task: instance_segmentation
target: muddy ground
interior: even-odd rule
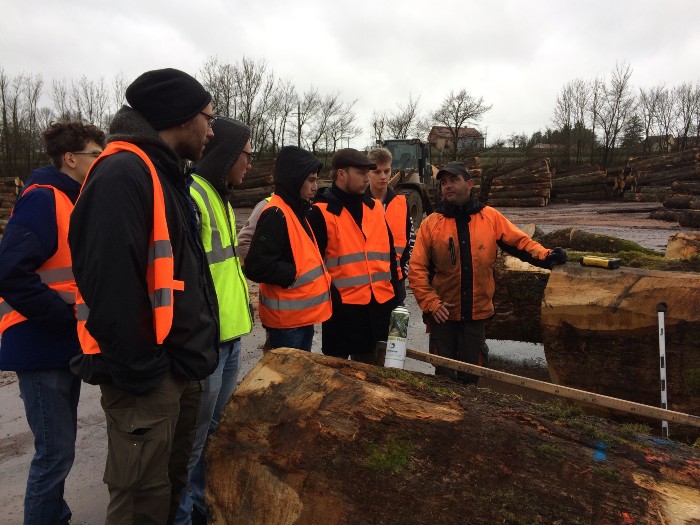
[[[680,232],[693,232],[670,223],[648,219],[649,212],[661,204],[637,203],[596,203],[573,205],[556,204],[543,208],[503,208],[504,214],[520,227],[533,222],[546,232],[570,226],[576,226],[591,232],[608,234],[637,242],[645,247],[663,251],[670,235]],[[90,385],[83,385],[79,413],[79,427],[75,465],[66,483],[66,498],[73,511],[73,525],[90,525],[103,523],[109,494],[101,480],[106,456],[106,434],[103,415],[99,402],[99,389]],[[32,437],[27,425],[14,374],[0,371],[0,509],[0,525],[21,523],[23,511],[22,502],[28,467],[33,453]],[[520,343],[491,341],[490,346],[499,368],[540,379],[547,379],[543,354],[539,346]],[[262,355],[264,331],[258,321],[252,333],[243,338],[242,366],[239,380],[251,369]],[[409,291],[407,302],[411,317],[408,342],[409,347],[421,350],[427,349],[427,338],[415,300]],[[408,359],[406,369],[432,373],[432,366]],[[245,221],[252,209],[239,209],[236,214],[239,225]],[[320,352],[320,330],[316,332],[313,347],[315,352]],[[251,293],[257,297],[257,286],[251,283]],[[482,381],[480,387],[495,387]]]

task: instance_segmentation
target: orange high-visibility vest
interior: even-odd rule
[[[399,279],[406,278],[400,263],[402,255],[407,245],[408,241],[406,233],[406,228],[408,209],[406,197],[402,195],[397,195],[388,204],[385,211],[385,218],[393,236],[394,246],[396,252],[397,264]]]
[[[108,144],[100,156],[91,167],[83,184],[83,188],[90,174],[99,161],[108,156],[121,151],[129,151],[139,156],[149,169],[154,189],[153,226],[150,239],[146,279],[153,312],[153,324],[157,344],[162,344],[171,329],[173,316],[174,290],[184,290],[184,281],[174,280],[174,266],[173,255],[165,212],[165,201],[162,187],[154,165],[148,156],[140,148],[128,142],[116,141]],[[78,290],[76,305],[78,321],[78,334],[83,354],[95,354],[101,352],[98,343],[89,333],[86,326],[89,316],[89,309]]]
[[[324,265],[315,238],[310,238],[292,209],[279,196],[274,195],[264,209],[276,206],[284,213],[293,257],[296,267],[295,282],[288,288],[264,283],[260,283],[259,315],[262,322],[267,328],[294,328],[306,326],[325,321],[330,318],[332,311],[330,295],[331,278]]]
[[[344,206],[339,216],[329,212],[327,203],[314,204],[321,210],[326,224],[328,240],[324,257],[324,261],[332,280],[332,284],[337,288],[341,296],[343,304],[368,304],[373,293],[378,303],[384,303],[395,297],[391,281],[391,265],[396,263],[391,260],[389,236],[382,205],[376,199],[373,209],[363,203],[362,229],[361,230],[348,210]]]
[[[77,288],[72,271],[72,261],[67,239],[70,216],[74,206],[69,198],[55,187],[48,185],[33,184],[24,190],[23,196],[36,188],[43,188],[53,190],[55,200],[57,233],[57,251],[39,267],[36,271],[42,282],[58,294],[68,304],[75,304]],[[26,321],[25,317],[13,309],[7,302],[0,298],[0,334],[8,328],[21,322]]]

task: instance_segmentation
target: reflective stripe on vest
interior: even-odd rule
[[[325,262],[333,284],[339,290],[343,304],[368,304],[373,294],[378,303],[384,303],[394,297],[393,288],[391,284],[391,258],[388,231],[381,202],[375,200],[375,205],[372,209],[363,202],[362,230],[361,230],[347,209],[343,208],[339,216],[327,211],[327,203],[315,204],[322,212],[326,224],[328,239],[325,255]]]
[[[53,186],[35,184],[28,187],[23,191],[22,196],[37,188],[49,189],[53,191],[55,203],[57,232],[57,251],[39,267],[36,272],[42,282],[59,295],[66,303],[71,305],[76,303],[77,288],[72,271],[72,262],[67,238],[70,218],[74,205],[66,195]],[[0,298],[0,334],[8,328],[21,322],[26,321],[25,317],[13,309],[7,302]]]
[[[331,277],[325,268],[313,233],[310,237],[293,211],[279,196],[273,195],[266,207],[278,207],[284,215],[293,258],[296,268],[295,281],[287,288],[260,282],[260,291],[259,314],[263,325],[269,328],[296,328],[322,322],[330,318],[332,311],[330,292]]]
[[[91,167],[83,184],[83,189],[94,167],[104,158],[118,152],[127,151],[137,155],[147,165],[152,180],[154,192],[153,213],[153,228],[151,232],[148,254],[148,263],[146,278],[149,296],[153,311],[153,327],[157,344],[162,344],[169,333],[172,325],[174,297],[174,290],[184,290],[184,281],[174,280],[174,261],[165,211],[165,200],[162,187],[155,167],[150,159],[140,148],[128,142],[116,141],[110,143]],[[85,303],[80,293],[77,294],[76,309],[78,320],[78,334],[83,353],[88,354],[100,353],[99,345],[89,332],[86,324],[89,320],[89,308]]]
[[[392,234],[397,258],[397,266],[400,280],[406,277],[403,272],[400,261],[408,242],[406,233],[406,229],[408,210],[407,202],[405,196],[401,195],[396,195],[388,204],[385,211],[385,217]]]
[[[214,187],[202,177],[194,174],[190,189],[190,193],[201,215],[201,237],[215,288],[219,310],[220,326],[220,341],[225,342],[248,333],[252,330],[252,320],[250,312],[247,282],[243,273],[237,248],[238,244],[236,229],[235,215],[229,203],[224,202]]]

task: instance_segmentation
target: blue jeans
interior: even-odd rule
[[[285,347],[308,351],[311,351],[312,342],[314,333],[314,325],[288,329],[282,329],[268,328],[269,341],[270,349]]]
[[[206,441],[218,426],[221,414],[237,385],[237,380],[240,364],[241,340],[237,339],[220,344],[219,363],[216,370],[203,381],[202,403],[198,416],[196,434],[188,465],[188,485],[185,487],[175,521],[175,525],[191,525],[191,508],[195,505],[202,514],[206,514],[206,508],[204,500],[205,480],[205,458],[203,452]]]
[[[81,380],[67,369],[17,372],[21,399],[24,403],[27,420],[34,437],[35,452],[30,466],[24,501],[24,525],[40,525],[66,523],[71,517],[71,511],[63,497],[65,481],[72,467],[75,455],[75,445],[77,429],[77,408],[80,394]]]

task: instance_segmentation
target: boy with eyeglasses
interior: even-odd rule
[[[0,370],[16,371],[28,423],[34,438],[35,453],[30,466],[24,502],[24,524],[68,523],[72,512],[63,497],[65,480],[73,465],[77,424],[77,410],[81,381],[69,370],[69,362],[80,350],[76,328],[75,303],[76,290],[67,239],[69,218],[83,181],[95,157],[101,153],[105,139],[104,133],[95,126],[78,122],[52,123],[43,134],[46,150],[52,165],[36,169],[30,174],[16,203],[0,245],[0,331],[2,338],[0,349]]]

